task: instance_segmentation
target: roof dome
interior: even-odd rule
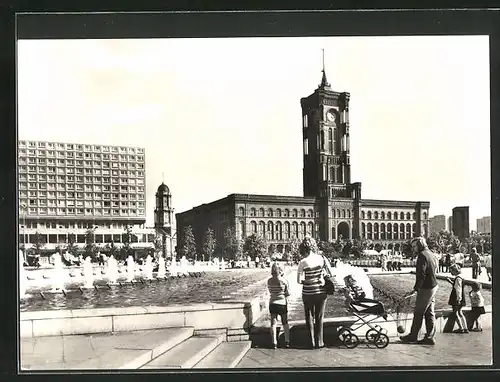
[[[157,192],[160,193],[166,194],[170,194],[170,192],[169,187],[162,182],[162,183],[158,188]]]

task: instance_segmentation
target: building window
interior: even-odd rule
[[[410,220],[411,219],[411,215],[408,211],[406,214],[406,220]]]
[[[332,209],[332,217],[335,218],[336,218],[336,210],[334,209]],[[362,218],[364,218],[364,212],[362,212],[362,216],[363,214]]]
[[[370,221],[372,218],[372,216],[371,211],[368,211],[367,216]],[[371,223],[370,226],[371,228]]]
[[[379,217],[379,215],[377,211],[375,211],[374,214],[374,219],[378,219]]]
[[[281,217],[282,215],[281,209],[278,208],[276,212],[277,216],[277,217]]]
[[[404,213],[402,212],[400,212],[400,220],[404,220]]]
[[[289,240],[291,236],[289,235],[291,234],[290,229],[290,224],[289,222],[285,222],[284,225],[284,238],[285,240]]]
[[[269,217],[273,217],[273,213],[272,209],[269,208],[267,211],[267,216]]]
[[[256,210],[255,208],[251,208],[250,213],[250,215],[251,217],[255,217],[256,215]]]
[[[245,208],[241,207],[239,209],[239,214],[240,216],[244,216],[244,209]]]

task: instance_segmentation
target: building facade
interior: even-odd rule
[[[487,234],[491,234],[491,218],[492,217],[489,216],[478,219],[477,220],[477,232],[480,233]]]
[[[460,240],[464,240],[466,238],[470,236],[469,213],[469,206],[462,206],[460,207],[456,207],[452,209],[452,221],[453,231],[454,235],[458,237]]]
[[[215,231],[218,241],[223,239],[225,228],[233,228],[241,240],[254,233],[266,237],[268,244],[273,246],[280,252],[284,251],[294,238],[301,239],[308,234],[324,241],[334,241],[340,238],[351,239],[356,238],[370,240],[374,243],[387,243],[391,248],[414,236],[422,235],[427,236],[429,231],[429,222],[428,218],[429,202],[417,201],[371,200],[361,198],[361,182],[351,183],[350,152],[349,93],[332,91],[324,70],[321,83],[311,95],[301,99],[303,150],[303,197],[237,194],[233,194],[211,203],[202,205],[176,215],[178,235],[181,240],[184,227],[191,226],[199,247],[204,233],[208,226]]]
[[[77,245],[82,246],[85,241],[85,233],[90,229],[94,230],[96,243],[99,247],[111,242],[122,243],[122,237],[125,227],[132,226],[134,234],[133,243],[152,243],[155,230],[145,228],[145,148],[71,143],[20,140],[18,143],[19,199],[20,233],[19,242],[29,248],[34,242],[36,233],[42,236],[45,250],[53,250],[62,243],[66,243],[70,233],[76,235]]]
[[[437,233],[443,230],[447,230],[447,219],[445,215],[436,215],[438,216],[431,217],[429,220],[429,232],[432,233]]]

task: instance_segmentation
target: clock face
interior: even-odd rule
[[[329,110],[326,115],[328,121],[333,122],[335,121],[335,112],[334,114],[333,110]]]

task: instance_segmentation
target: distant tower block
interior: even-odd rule
[[[172,206],[172,196],[168,187],[163,182],[158,188],[156,195],[156,207],[154,213],[154,223],[156,231],[162,236],[163,246],[163,255],[167,257],[166,239],[169,238],[170,242],[169,255],[172,255],[172,226],[174,210]]]

